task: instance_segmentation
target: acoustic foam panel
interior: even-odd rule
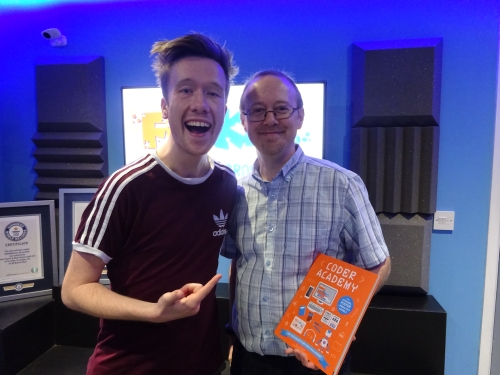
[[[360,175],[367,187],[372,205],[379,216],[393,262],[393,272],[384,289],[407,293],[426,293],[428,288],[429,257],[432,216],[436,209],[438,155],[439,149],[440,97],[441,87],[442,39],[416,39],[414,40],[384,41],[357,43],[353,44],[351,148],[351,169]]]
[[[353,47],[352,96],[352,127],[409,126],[438,126],[440,115],[441,71],[442,53],[442,39],[427,39],[405,40],[355,43]]]
[[[38,123],[38,131],[32,139],[36,147],[33,154],[37,162],[34,169],[38,176],[35,182],[38,190],[35,199],[52,199],[58,203],[58,189],[63,188],[84,188],[97,187],[108,174],[106,116],[104,74],[104,59],[100,57],[72,57],[62,61],[51,61],[36,65],[36,80]]]
[[[440,127],[429,126],[431,127],[391,127],[353,128],[351,134],[351,169],[359,175],[365,183],[369,194],[370,200],[376,212],[399,213],[416,213],[431,214],[436,211],[437,189],[437,179]]]
[[[391,258],[392,270],[389,278],[384,289],[389,292],[395,290],[409,294],[424,294],[428,293],[429,281],[430,245],[430,240],[432,231],[433,215],[408,215],[398,214],[394,215],[382,213],[378,215],[385,241],[388,247]]]

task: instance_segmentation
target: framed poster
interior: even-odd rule
[[[96,192],[97,188],[75,188],[73,189],[60,189],[59,192],[59,284],[62,285],[63,278],[67,269],[73,248],[72,243],[74,239],[84,211]],[[107,271],[105,267],[100,280],[102,284],[109,284],[109,280],[107,276]]]
[[[0,223],[3,233],[0,237],[0,301],[13,300],[51,294],[52,288],[57,282],[57,271],[54,200],[48,201],[37,201],[0,203]]]

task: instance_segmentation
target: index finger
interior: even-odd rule
[[[195,291],[195,293],[186,298],[188,298],[196,302],[201,302],[210,292],[215,286],[222,277],[222,275],[220,274],[216,274],[213,278],[204,285]]]

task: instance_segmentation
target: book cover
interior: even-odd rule
[[[340,368],[355,333],[372,297],[377,289],[379,278],[377,274],[371,272],[321,253],[315,260],[292,300],[275,330],[275,334],[292,348],[301,349],[314,364],[328,375],[336,374]]]

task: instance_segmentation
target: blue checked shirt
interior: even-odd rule
[[[232,317],[232,325],[246,350],[264,355],[285,355],[286,344],[274,335],[274,330],[310,267],[317,253],[324,253],[363,268],[372,268],[381,264],[389,255],[378,220],[370,203],[366,189],[359,176],[329,161],[307,157],[298,145],[295,154],[271,182],[263,181],[258,171],[258,163],[255,164],[253,174],[241,178],[238,201],[230,220],[229,229],[221,250],[222,255],[229,258],[237,258],[236,291]]]

